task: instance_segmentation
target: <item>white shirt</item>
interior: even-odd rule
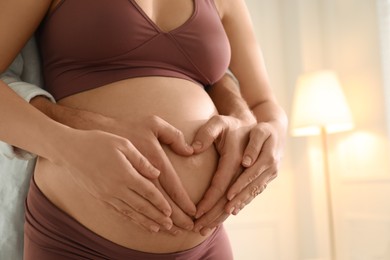
[[[35,163],[34,155],[0,141],[0,241],[0,259],[23,260],[23,236],[24,214],[24,203],[27,193],[31,176]],[[6,72],[0,75],[0,79],[6,83],[13,90],[28,102],[34,97],[39,96],[46,96],[54,102],[53,97],[48,93],[39,87],[42,82],[41,78],[39,57],[34,38],[31,39],[24,48],[11,65]]]

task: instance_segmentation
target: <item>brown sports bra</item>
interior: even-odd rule
[[[192,16],[182,25],[168,32],[163,32],[143,11],[134,0],[62,0],[54,11],[43,21],[39,31],[39,39],[42,58],[45,87],[58,100],[67,96],[125,79],[134,77],[153,76],[163,76],[180,78],[190,80],[205,86],[213,84],[225,73],[230,61],[230,46],[218,13],[212,0],[194,0],[194,10]]]

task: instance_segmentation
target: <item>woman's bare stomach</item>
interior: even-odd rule
[[[121,81],[65,98],[59,102],[60,104],[117,118],[136,120],[151,115],[157,115],[183,132],[187,141],[192,142],[194,135],[200,126],[217,113],[213,103],[207,94],[200,86],[188,81],[179,79],[162,77],[146,77]],[[56,205],[85,226],[99,235],[120,245],[137,250],[158,253],[172,252],[189,249],[207,239],[198,233],[190,231],[184,231],[176,236],[161,232],[157,233],[152,233],[141,228],[130,220],[123,217],[113,210],[100,203],[87,192],[79,188],[65,170],[40,157],[35,170],[34,178],[42,192]],[[217,165],[218,156],[214,147],[199,155],[188,157],[178,156],[165,146],[164,150],[171,161],[178,175],[192,200],[196,203],[201,199],[210,182]]]

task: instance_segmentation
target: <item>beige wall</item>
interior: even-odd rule
[[[390,204],[387,199],[390,195],[390,159],[388,135],[385,96],[386,91],[382,73],[378,11],[376,1],[354,0],[334,1],[324,1],[325,34],[327,37],[326,64],[339,72],[356,124],[356,129],[352,132],[332,138],[331,163],[333,178],[335,214],[337,242],[337,252],[340,259],[390,259]]]
[[[336,239],[336,248],[338,259],[390,259],[390,204],[387,199],[390,195],[389,143],[388,139],[385,94],[381,64],[380,40],[376,1],[356,0],[330,0],[302,1],[291,1],[298,5],[299,19],[297,41],[300,41],[300,57],[292,57],[304,72],[323,68],[336,70],[340,78],[357,127],[353,131],[329,136],[330,171],[332,179],[332,190]],[[304,169],[303,177],[312,179],[308,188],[298,184],[298,189],[306,189],[311,196],[310,204],[305,203],[305,197],[298,197],[297,205],[304,205],[298,213],[298,218],[307,218],[311,216],[316,218],[312,226],[301,224],[300,230],[308,229],[302,238],[301,251],[301,259],[326,257],[328,254],[327,231],[324,224],[327,220],[324,216],[327,210],[323,203],[324,201],[322,185],[321,144],[317,137],[294,139],[290,150],[295,154],[305,155],[307,161],[292,164],[299,173]],[[286,70],[296,70],[294,65]],[[287,52],[295,52],[294,46]],[[293,24],[289,29],[296,30]]]

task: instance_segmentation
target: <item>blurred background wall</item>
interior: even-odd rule
[[[238,215],[229,219],[227,224],[237,260],[297,260],[332,259],[331,253],[332,245],[330,237],[334,240],[335,259],[346,260],[369,260],[390,259],[390,153],[389,149],[390,103],[390,0],[246,0],[251,13],[258,41],[263,51],[272,85],[281,104],[290,116],[294,91],[297,79],[303,73],[325,69],[334,71],[338,76],[354,119],[355,127],[352,131],[328,135],[328,145],[331,204],[331,217],[326,201],[328,192],[325,188],[321,139],[317,136],[305,137],[289,137],[286,151],[279,177],[270,184],[268,189]],[[333,227],[328,226],[330,219],[333,223]]]

